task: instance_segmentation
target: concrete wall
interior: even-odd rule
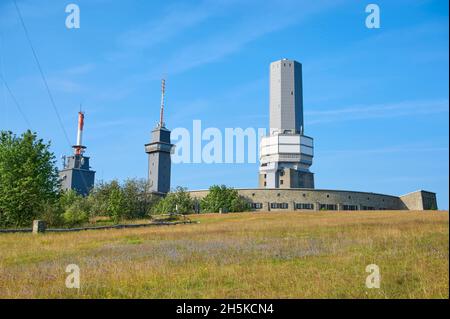
[[[421,190],[401,196],[400,197],[404,206],[404,209],[415,210],[437,210],[438,208],[437,203],[436,194],[431,192]]]
[[[406,209],[415,210],[432,209],[433,205],[437,207],[435,194],[430,192],[420,191],[400,197],[388,195],[364,192],[345,191],[335,190],[303,189],[265,189],[257,188],[255,189],[237,189],[240,195],[247,199],[250,203],[254,205],[254,210],[265,211],[303,210],[305,206],[311,206],[307,209],[314,210],[399,210]],[[190,191],[191,196],[199,199],[207,195],[208,190],[200,190],[196,191]],[[261,208],[256,208],[255,206],[261,206]]]

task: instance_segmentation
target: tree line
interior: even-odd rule
[[[115,180],[107,182],[101,181],[97,183],[87,196],[82,196],[73,191],[61,191],[55,155],[50,151],[51,144],[38,138],[37,134],[29,131],[18,136],[9,131],[0,131],[0,227],[15,227],[30,226],[33,219],[43,219],[51,226],[65,226],[70,227],[86,224],[91,220],[97,217],[106,217],[114,223],[125,220],[149,218],[153,215],[171,213],[190,214],[197,211],[204,212],[240,212],[248,209],[248,203],[236,190],[228,187],[215,185],[210,187],[210,191],[207,196],[200,200],[193,198],[185,187],[177,187],[162,198],[149,192],[149,186],[146,180],[136,179],[128,179],[123,182]]]

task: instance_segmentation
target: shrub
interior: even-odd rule
[[[116,180],[109,182],[100,182],[92,190],[87,198],[87,202],[89,203],[91,216],[109,216],[114,220],[143,218],[149,215],[150,209],[155,203],[157,198],[148,191],[148,181],[140,179],[128,179],[122,185]]]
[[[143,218],[148,216],[150,207],[154,204],[157,199],[154,195],[149,192],[148,182],[145,180],[127,179],[122,187],[123,194],[125,201],[125,209],[124,214],[125,218],[130,219]]]
[[[202,212],[219,212],[221,208],[223,211],[234,212],[241,212],[247,210],[249,206],[248,202],[241,196],[238,193],[235,189],[226,187],[225,185],[217,186],[219,185],[214,185],[209,188],[209,194],[201,200],[201,208]]]
[[[110,194],[108,200],[108,206],[107,208],[108,214],[114,222],[118,222],[123,219],[126,215],[126,208],[125,197],[122,190],[120,188],[116,189],[113,189]]]
[[[44,206],[43,211],[40,215],[39,218],[45,221],[48,227],[49,226],[61,226],[64,224],[64,220],[62,215],[63,211],[59,202],[55,202],[57,203],[48,203]]]
[[[187,189],[179,186],[177,188],[169,193],[163,198],[157,202],[157,204],[153,207],[152,212],[154,214],[164,214],[173,213],[177,212],[181,214],[188,214],[193,213],[194,202],[190,195],[187,191]]]
[[[78,194],[72,190],[68,190],[70,191],[63,192],[60,198],[60,202],[61,210],[63,211],[62,216],[62,220],[64,224],[69,227],[78,226],[88,222],[89,220],[89,212],[90,208],[89,203],[86,198]]]
[[[109,182],[104,182],[102,181],[95,185],[91,191],[87,199],[91,206],[90,212],[91,216],[110,216],[110,213],[108,212],[109,206],[109,201],[111,197],[111,192],[114,190],[120,190],[120,183],[116,180]]]
[[[64,223],[66,226],[71,227],[78,226],[87,223],[89,220],[89,214],[86,212],[81,210],[76,206],[78,205],[73,205],[75,206],[70,207],[67,211],[63,213],[62,218],[63,216]]]

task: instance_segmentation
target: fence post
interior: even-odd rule
[[[46,229],[46,225],[45,221],[41,220],[34,220],[33,222],[33,226],[32,230],[33,234],[44,233]]]

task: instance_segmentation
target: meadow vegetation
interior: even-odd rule
[[[449,212],[370,211],[351,212],[292,212],[209,214],[190,215],[190,219],[201,222],[197,224],[131,229],[90,231],[73,233],[19,234],[0,234],[0,298],[449,298]],[[66,267],[70,264],[77,264],[81,271],[81,289],[69,289],[65,287]],[[378,264],[381,274],[381,287],[377,289],[366,289],[365,281],[368,274],[364,271],[369,264]]]

